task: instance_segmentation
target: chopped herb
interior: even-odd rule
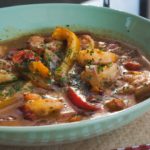
[[[15,93],[15,89],[14,88],[10,88],[8,91],[7,96],[11,96]]]
[[[61,72],[62,71],[61,67],[59,67],[55,70],[58,72]]]
[[[19,92],[22,87],[24,83],[25,82],[20,81],[22,82],[19,81],[17,82],[15,82],[17,83],[13,86],[15,91],[17,92],[18,90]]]
[[[70,56],[72,52],[72,49],[68,49],[67,52],[66,56]]]
[[[94,61],[94,59],[88,59],[86,61],[85,59],[85,63],[88,65],[91,65]]]
[[[51,84],[53,82],[51,81],[53,80],[49,79],[47,80],[48,84]]]
[[[6,97],[7,96],[11,96],[15,94],[16,92],[20,91],[24,84],[24,82],[22,81],[18,81],[14,82],[10,84],[5,85],[1,85],[0,88],[1,92],[0,90],[0,96]]]
[[[3,90],[4,89],[6,85],[2,85],[4,84],[0,85],[0,90]]]
[[[91,50],[90,53],[90,55],[93,55],[94,51],[95,50]]]
[[[33,86],[28,83],[24,85],[22,89],[24,91],[32,91],[33,90]]]
[[[3,97],[4,96],[2,92],[0,92],[0,97]]]
[[[51,61],[52,60],[50,55],[48,54],[46,54],[46,59],[47,61]]]
[[[90,51],[91,50],[87,49],[87,53],[90,53]]]
[[[68,64],[68,63],[65,59],[63,63]]]
[[[12,78],[14,78],[11,80],[17,80],[18,79],[17,76],[14,75]]]
[[[146,83],[144,83],[144,87],[148,87],[148,84]]]
[[[59,48],[64,44],[60,41],[57,41],[56,43],[56,47]]]
[[[65,83],[68,81],[67,77],[61,77],[60,80],[60,82]]]
[[[90,74],[88,77],[87,75],[87,80],[91,80],[92,78],[92,76]]]
[[[25,69],[23,70],[28,70],[29,63],[32,61],[24,61],[21,66]],[[19,68],[19,65],[18,66]]]
[[[15,63],[14,66],[18,68],[20,65],[19,63]]]
[[[104,67],[103,65],[98,65],[97,70],[98,73],[102,71],[103,71]]]
[[[106,66],[111,67],[112,65],[112,63],[110,63]]]
[[[110,88],[111,82],[109,81],[104,81],[103,84],[103,86],[108,88],[109,86]]]

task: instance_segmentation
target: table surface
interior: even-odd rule
[[[37,147],[18,147],[0,146],[0,150],[110,150],[116,148],[125,147],[133,145],[147,144],[150,143],[150,111],[146,113],[139,118],[127,125],[111,132],[94,138],[79,142],[69,144],[53,146]]]

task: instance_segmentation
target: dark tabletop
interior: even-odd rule
[[[30,4],[37,3],[80,3],[84,1],[87,1],[85,0],[0,0],[0,7],[3,7],[17,5]]]

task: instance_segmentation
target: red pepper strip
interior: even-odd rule
[[[98,107],[89,103],[85,101],[83,101],[81,97],[77,95],[73,88],[69,87],[67,91],[67,94],[70,100],[73,104],[79,108],[89,111],[95,111],[99,109]]]
[[[15,54],[14,55],[12,58],[13,62],[15,63],[19,63],[23,62],[23,59],[22,59],[25,54],[25,51],[20,51]]]
[[[13,62],[16,63],[21,63],[25,60],[34,60],[38,61],[41,59],[37,56],[35,56],[35,53],[29,50],[23,50],[19,51],[15,54],[14,55],[12,58]]]

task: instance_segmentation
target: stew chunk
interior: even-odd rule
[[[105,52],[98,49],[93,49],[95,50],[83,50],[79,52],[78,59],[77,59],[80,64],[84,66],[85,65],[88,63],[93,64],[102,64],[104,65],[110,63],[116,62],[118,60],[118,56],[115,54],[111,52]]]
[[[113,99],[105,102],[105,106],[106,106],[108,110],[112,112],[117,111],[124,109],[126,105],[125,104],[123,100],[121,99]]]
[[[39,117],[43,117],[46,116],[44,117],[51,115],[52,113],[60,111],[63,107],[64,106],[62,100],[58,99],[53,100],[55,99],[42,98],[40,95],[31,93],[28,93],[24,95],[24,97],[25,101],[26,101],[24,105],[21,109],[23,113],[25,118],[30,119],[34,119]]]

